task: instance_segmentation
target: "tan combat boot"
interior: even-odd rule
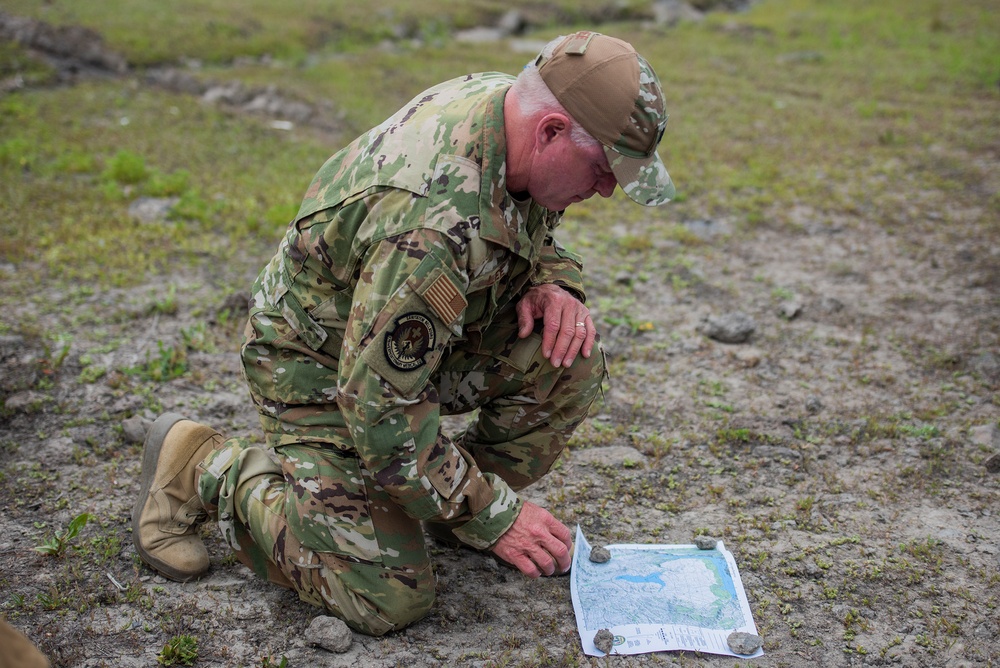
[[[3,651],[0,655],[0,668],[50,668],[50,662],[25,635],[10,625],[4,620],[0,618],[0,647]]]
[[[223,442],[223,437],[211,428],[186,419],[181,415],[169,413],[161,416],[150,427],[144,442],[142,460],[141,488],[132,513],[133,542],[140,556],[146,564],[165,577],[180,582],[188,582],[209,569],[209,554],[197,533],[197,526],[208,518],[197,492],[197,465],[215,448]]]

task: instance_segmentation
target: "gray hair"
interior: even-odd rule
[[[600,142],[584,129],[565,109],[559,102],[543,80],[533,58],[524,68],[518,76],[512,88],[516,95],[519,110],[527,117],[537,114],[560,113],[570,118],[570,138],[581,148],[589,148],[601,146]],[[541,53],[546,58],[551,57],[552,53],[565,36],[560,36],[546,44]]]

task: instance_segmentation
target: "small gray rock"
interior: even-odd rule
[[[742,655],[750,655],[756,652],[762,645],[762,638],[757,635],[744,632],[733,632],[727,638],[727,642],[730,648],[734,653]]]
[[[694,542],[698,549],[703,550],[711,550],[716,548],[717,543],[717,539],[713,537],[704,535],[695,536]]]
[[[129,216],[135,219],[145,223],[159,222],[167,220],[174,206],[180,201],[180,197],[141,197],[130,203],[128,210]]]
[[[1000,378],[1000,357],[990,352],[984,352],[968,360],[968,367],[973,371],[989,378]]]
[[[777,314],[782,318],[786,320],[792,320],[802,313],[802,304],[796,300],[787,300],[780,304],[777,310]]]
[[[994,474],[1000,473],[1000,453],[996,453],[989,457],[984,463],[984,465],[987,471]]]
[[[737,310],[723,315],[707,317],[701,326],[702,333],[715,340],[725,343],[735,344],[747,342],[756,329],[756,322],[749,316]]]
[[[816,414],[820,412],[824,407],[821,399],[815,396],[811,396],[807,398],[805,405],[806,410],[811,414]]]
[[[614,635],[607,629],[600,629],[595,635],[594,640],[594,644],[596,648],[606,654],[610,653],[613,646]]]
[[[136,415],[122,421],[123,434],[127,442],[134,444],[140,444],[144,442],[146,434],[152,423],[151,421],[140,416]]]
[[[12,356],[23,350],[26,342],[22,336],[12,335],[0,335],[0,359]]]
[[[476,43],[476,44],[497,42],[507,37],[501,28],[485,27],[476,27],[468,29],[455,32],[453,38],[455,41],[465,43]]]
[[[31,390],[27,391],[19,392],[8,397],[4,404],[7,409],[21,413],[27,414],[31,414],[39,412],[48,398],[44,394]]]
[[[985,622],[976,627],[977,628],[973,631],[973,635],[978,638],[984,639],[993,638],[995,634],[995,631],[992,624]]]
[[[305,639],[307,644],[319,647],[330,652],[339,653],[346,652],[351,646],[353,639],[351,631],[344,621],[330,616],[319,616],[314,618],[305,632]]]
[[[700,11],[696,9],[688,3],[681,0],[659,0],[652,5],[654,23],[658,25],[663,25],[672,26],[680,22],[690,22],[699,21],[704,18],[704,14]]]
[[[591,550],[589,557],[590,561],[596,563],[605,563],[611,559],[611,553],[605,547],[596,547]]]
[[[497,23],[496,27],[505,35],[519,35],[523,34],[529,23],[519,10],[513,9],[504,14]]]

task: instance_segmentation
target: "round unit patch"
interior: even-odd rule
[[[388,362],[395,368],[402,371],[407,371],[415,369],[425,364],[425,355],[434,347],[435,339],[435,330],[433,324],[429,318],[420,313],[413,312],[403,315],[396,320],[394,328],[385,338],[385,355]]]

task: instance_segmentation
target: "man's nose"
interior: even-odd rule
[[[612,196],[617,186],[617,182],[613,174],[608,174],[597,181],[596,188],[597,190],[602,197],[608,198]]]

